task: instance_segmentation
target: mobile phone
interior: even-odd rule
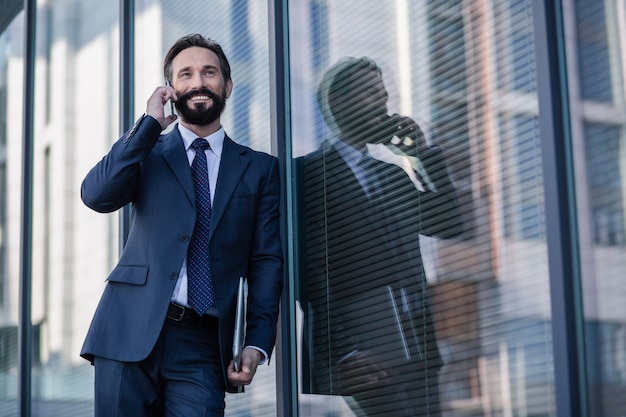
[[[171,115],[175,115],[175,107],[173,103],[173,100],[169,99]],[[172,87],[171,83],[169,80],[165,80],[165,84],[170,87]]]

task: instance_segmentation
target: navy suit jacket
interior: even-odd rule
[[[303,364],[303,389],[305,393],[326,394],[342,394],[342,369],[336,365],[356,350],[371,352],[381,367],[394,376],[393,383],[402,383],[401,374],[412,382],[427,369],[435,373],[442,365],[434,331],[429,290],[422,262],[419,240],[419,234],[447,238],[458,236],[463,231],[455,190],[449,179],[443,154],[437,147],[420,151],[420,157],[438,192],[419,192],[403,171],[395,165],[378,163],[380,197],[369,200],[347,163],[330,143],[325,142],[321,148],[298,160],[300,224],[302,234],[299,297],[304,313]],[[399,338],[395,318],[397,314],[387,303],[390,289],[397,299],[405,297],[413,308],[403,317],[405,350],[392,343]],[[404,290],[405,296],[398,296]]]
[[[136,125],[113,145],[109,153],[91,169],[82,183],[81,196],[84,203],[95,211],[106,213],[115,211],[128,204],[132,205],[131,225],[127,242],[118,263],[110,274],[84,343],[81,356],[90,360],[95,356],[121,361],[133,362],[145,359],[154,347],[164,322],[174,288],[190,242],[196,216],[194,191],[190,166],[178,128],[162,136],[159,122],[145,115]],[[277,158],[240,145],[225,137],[214,198],[210,234],[210,252],[214,287],[219,318],[220,347],[224,377],[228,392],[237,390],[227,382],[225,371],[231,359],[236,297],[239,277],[248,277],[248,303],[246,344],[260,347],[270,355],[274,346],[282,280],[283,258],[279,230],[279,172]]]

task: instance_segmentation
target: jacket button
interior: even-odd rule
[[[190,239],[188,235],[182,235],[180,238],[180,239],[182,242],[186,242]]]
[[[173,280],[178,278],[178,273],[174,272],[171,272],[169,275],[170,279],[172,279]]]

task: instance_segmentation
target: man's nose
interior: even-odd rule
[[[198,89],[206,86],[205,80],[201,72],[197,72],[192,75],[191,83],[191,87],[194,89]]]

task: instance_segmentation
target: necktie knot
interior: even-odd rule
[[[358,163],[359,166],[366,170],[370,170],[374,168],[375,159],[371,157],[369,153],[364,153],[359,160]]]
[[[196,152],[202,152],[209,148],[210,146],[207,140],[203,138],[196,138],[192,143],[191,145]]]

